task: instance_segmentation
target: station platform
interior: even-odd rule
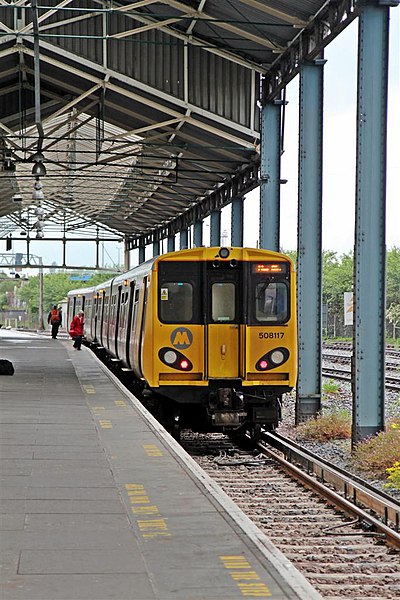
[[[77,353],[68,339],[56,340],[40,335],[0,330],[0,357],[12,361],[16,373],[12,376],[0,376],[1,418],[1,518],[2,585],[0,596],[2,600],[234,600],[246,598],[301,599],[311,600],[322,598],[294,567],[201,469],[143,407],[86,347]]]

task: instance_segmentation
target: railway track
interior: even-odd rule
[[[352,353],[353,349],[353,344],[350,342],[334,342],[330,343],[324,342],[323,345],[323,351],[342,351]],[[392,346],[386,346],[386,357],[396,359],[400,359],[400,350]]]
[[[337,363],[350,366],[351,362],[352,352],[322,351],[322,357],[323,361]],[[387,371],[393,371],[397,372],[400,371],[400,360],[396,357],[386,356],[385,367]]]
[[[349,342],[337,342],[330,345],[324,344],[322,355],[323,362],[322,373],[323,377],[328,377],[339,380],[347,381],[351,382],[351,368],[352,346]],[[400,352],[394,349],[386,348],[386,362],[385,387],[391,390],[400,391]],[[335,363],[338,363],[336,367]]]
[[[323,360],[337,362],[342,362],[348,364],[351,360],[352,355],[352,351],[342,351],[342,352],[334,350],[324,350],[322,353]],[[385,364],[386,362],[386,368],[391,368],[396,369],[400,367],[400,357],[389,355],[386,355]]]
[[[309,580],[327,600],[350,598],[356,600],[367,598],[392,599],[400,597],[400,535],[398,531],[400,506],[391,499],[383,496],[349,474],[344,474],[276,434],[267,434],[257,449],[240,446],[221,434],[196,434],[185,432],[182,441],[183,446],[201,466]],[[306,464],[305,472],[291,461]],[[342,486],[341,493],[332,489],[333,485]]]
[[[342,366],[340,367],[335,367],[331,366],[329,367],[323,366],[322,371],[322,376],[324,377],[351,382],[351,371],[349,367],[346,368]],[[400,377],[386,374],[385,379],[385,388],[396,391],[400,391]]]
[[[293,467],[293,474],[307,485],[326,495],[327,499],[336,502],[339,508],[350,511],[353,515],[358,517],[384,535],[389,543],[400,550],[400,504],[394,501],[389,495],[378,491],[370,484],[359,477],[329,463],[310,451],[303,448],[295,442],[275,432],[264,432],[262,441],[260,443],[260,449],[279,460],[281,464],[291,470]],[[282,458],[274,452],[270,450],[271,446],[282,454]],[[304,473],[298,472],[296,465],[300,465]],[[372,514],[366,514],[365,509],[369,510]],[[337,493],[341,494],[339,499]]]

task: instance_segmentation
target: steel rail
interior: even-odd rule
[[[324,377],[351,382],[351,371],[344,369],[337,369],[333,367],[322,367],[322,376]],[[392,390],[399,391],[400,389],[400,378],[386,375],[385,382],[385,387]]]
[[[324,348],[322,351],[322,357],[328,359],[332,358],[334,359],[338,358],[348,360],[352,358],[353,353],[352,349],[334,350]],[[390,360],[395,361],[398,357],[400,360],[400,352],[390,350],[386,350],[386,360]]]
[[[381,493],[360,478],[332,465],[288,439],[274,432],[263,432],[262,437],[258,444],[258,448],[278,462],[286,472],[297,479],[304,485],[334,504],[337,508],[359,519],[361,524],[371,528],[384,537],[389,545],[400,549],[400,504],[391,498],[387,494]],[[282,452],[284,457],[272,450],[270,446]],[[306,472],[293,463],[297,463],[306,467]],[[367,510],[379,516],[383,521],[367,512]]]

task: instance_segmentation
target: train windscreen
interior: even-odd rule
[[[289,263],[252,263],[250,277],[251,280],[249,300],[251,320],[252,324],[279,324],[284,323],[289,319],[290,313],[289,279],[290,275]]]
[[[200,323],[201,307],[200,276],[201,272],[199,263],[178,261],[165,262],[160,261],[158,271],[158,313],[160,321],[164,323]]]

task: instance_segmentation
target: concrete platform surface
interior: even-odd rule
[[[142,406],[98,360],[87,348],[77,353],[69,340],[54,340],[43,336],[0,329],[0,358],[11,360],[15,369],[14,376],[0,376],[1,418],[1,517],[0,544],[2,556],[1,600],[234,600],[246,598],[317,599],[319,595],[286,559],[182,449]]]

